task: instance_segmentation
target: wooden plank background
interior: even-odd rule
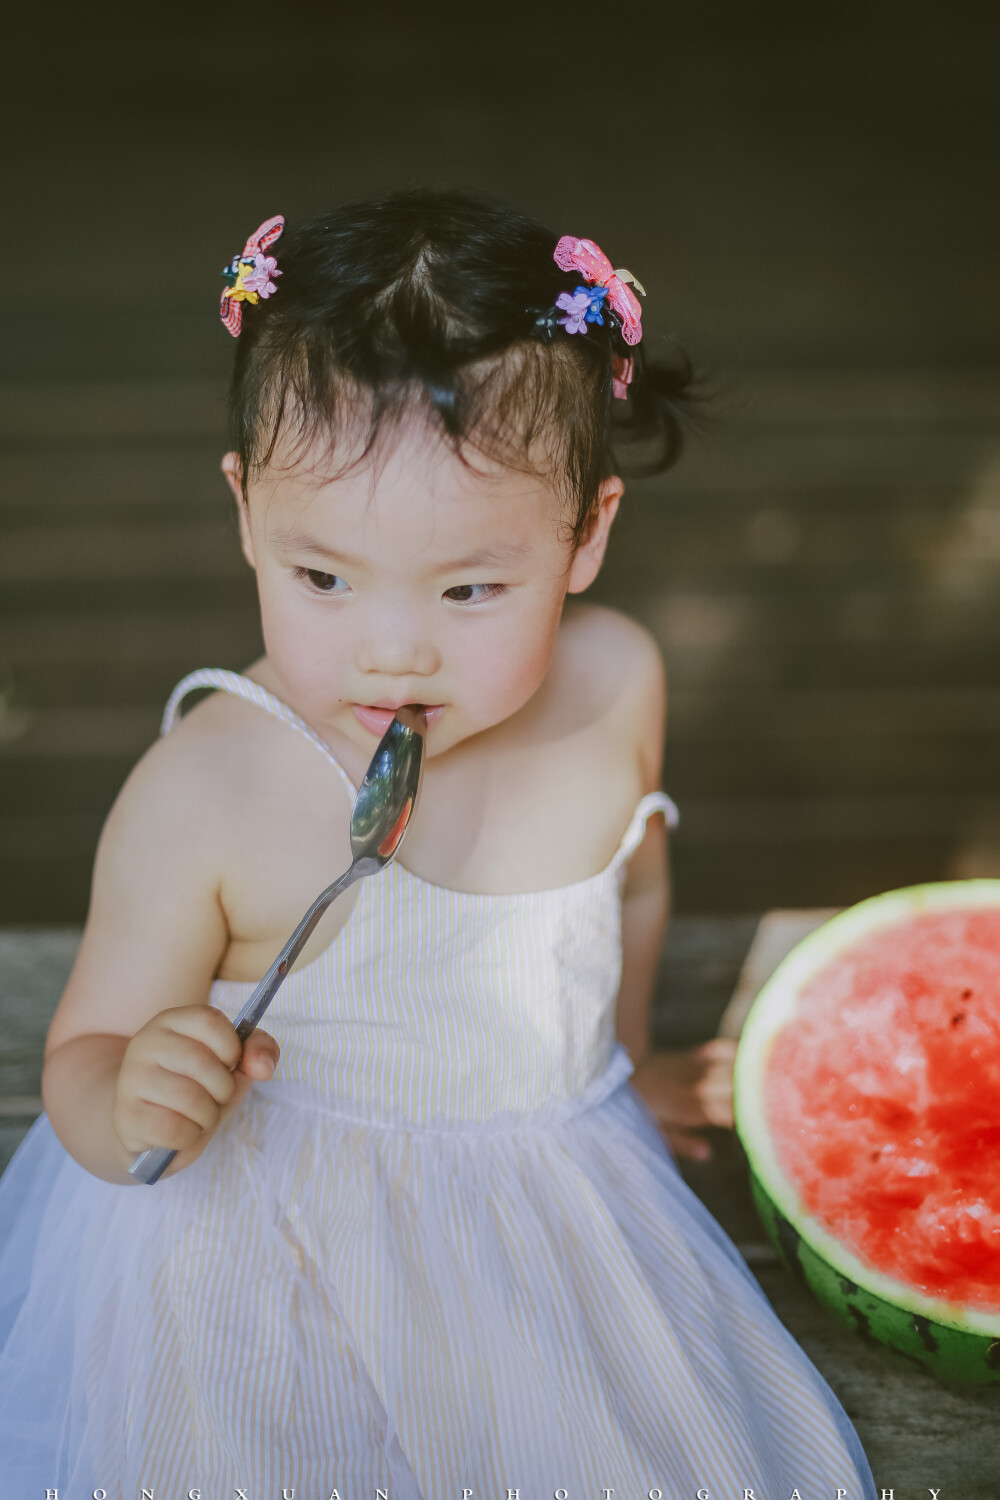
[[[160,13],[131,11],[121,25],[62,6],[17,16],[0,64],[10,161],[0,389],[0,923],[79,922],[98,828],[128,768],[156,734],[160,707],[174,681],[196,665],[243,666],[260,650],[252,589],[219,473],[229,341],[215,318],[219,268],[258,220],[279,209],[292,216],[362,190],[418,182],[478,186],[538,213],[559,230],[593,235],[644,280],[650,347],[679,336],[708,375],[710,410],[673,475],[632,484],[595,596],[637,614],[661,640],[673,685],[665,780],[684,812],[673,850],[678,908],[688,912],[756,912],[773,905],[841,905],[893,884],[1000,870],[1000,300],[997,275],[998,15],[994,6],[879,3],[818,8],[631,6],[611,43],[604,9],[384,7],[379,22],[346,7],[241,8],[170,25]]]

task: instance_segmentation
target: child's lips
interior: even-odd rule
[[[394,718],[399,705],[390,707],[377,707],[353,703],[352,708],[356,718],[360,724],[374,734],[380,737],[385,733]],[[444,705],[425,705],[428,728],[438,719],[443,712]]]

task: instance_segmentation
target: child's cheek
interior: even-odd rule
[[[277,590],[272,593],[265,585],[261,590],[261,617],[263,638],[268,659],[292,696],[306,709],[319,713],[327,712],[339,702],[344,675],[343,642],[331,629],[324,612],[309,607],[313,601],[299,599]]]
[[[530,699],[544,680],[551,662],[558,620],[531,618],[514,634],[501,632],[487,641],[479,640],[463,662],[463,678],[469,706],[474,709],[476,718],[484,723],[497,723],[514,713]]]

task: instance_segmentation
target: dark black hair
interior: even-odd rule
[[[241,460],[244,499],[248,478],[272,459],[280,432],[305,443],[324,431],[334,448],[338,437],[350,436],[354,463],[371,453],[381,430],[420,405],[465,462],[470,448],[510,465],[539,471],[539,454],[572,505],[572,544],[587,534],[602,478],[621,469],[622,446],[636,443],[646,452],[642,473],[668,469],[680,452],[683,418],[692,398],[692,368],[680,350],[673,366],[647,360],[641,343],[629,349],[614,316],[605,310],[604,325],[588,324],[586,334],[538,336],[534,320],[582,278],[560,269],[552,258],[558,236],[534,220],[467,193],[414,190],[371,197],[286,228],[273,249],[281,275],[274,295],[244,310],[231,385],[232,442]],[[612,358],[633,357],[634,375],[627,401],[612,396]]]

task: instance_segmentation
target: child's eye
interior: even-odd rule
[[[325,593],[340,593],[345,591],[348,587],[343,579],[336,575],[318,570],[301,567],[294,568],[294,577],[308,582],[312,589]]]
[[[473,584],[456,586],[445,591],[444,597],[460,603],[482,603],[492,598],[498,597],[507,592],[507,586],[502,584]]]

